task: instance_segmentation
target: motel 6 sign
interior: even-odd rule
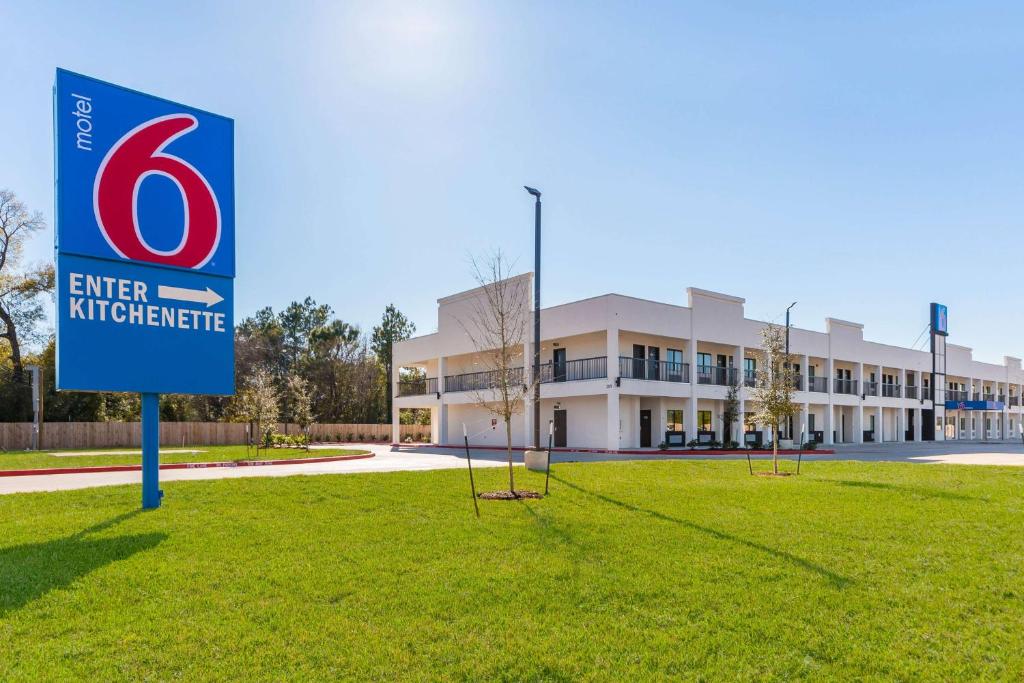
[[[66,390],[209,394],[234,394],[233,349],[234,203],[233,120],[58,69],[54,91],[56,143],[57,389]]]

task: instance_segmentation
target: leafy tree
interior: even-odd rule
[[[391,418],[393,401],[392,393],[393,379],[393,370],[392,363],[394,343],[408,339],[415,333],[416,328],[414,324],[391,303],[386,308],[380,324],[373,328],[371,338],[371,348],[376,356],[379,364],[384,368],[386,381],[386,410],[387,420]]]
[[[288,420],[298,424],[303,434],[307,436],[307,449],[308,447],[308,430],[313,421],[311,401],[309,390],[309,384],[302,378],[297,375],[293,375],[288,378],[286,388],[286,400],[288,408]]]
[[[278,391],[269,372],[262,368],[257,368],[253,374],[249,377],[245,387],[238,395],[237,408],[240,417],[256,426],[257,444],[261,442],[267,444],[277,422],[279,413],[278,396]]]
[[[30,338],[38,323],[45,318],[39,300],[41,295],[52,291],[54,284],[54,272],[52,264],[23,269],[19,269],[25,243],[35,233],[43,229],[45,223],[40,212],[30,212],[11,190],[0,189],[0,339],[7,340],[12,371],[11,379],[16,385],[23,381],[23,344]]]
[[[778,443],[779,425],[797,412],[798,406],[792,400],[794,385],[794,371],[792,358],[785,353],[785,329],[779,325],[769,324],[762,329],[762,350],[765,361],[757,372],[753,396],[758,405],[758,410],[755,418],[757,422],[770,425],[772,429],[773,457],[773,473],[778,474]]]

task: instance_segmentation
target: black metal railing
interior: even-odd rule
[[[910,399],[918,399],[918,388],[915,386],[907,385],[905,388],[905,392],[904,397]]]
[[[794,374],[793,379],[793,389],[797,391],[803,391],[803,376],[800,374]]]
[[[808,391],[823,393],[828,393],[828,378],[824,377],[808,377]]]
[[[993,401],[996,399],[995,398],[994,394],[990,393],[984,393],[983,395],[983,399],[981,400],[988,401]]]
[[[858,381],[851,379],[843,379],[837,378],[833,380],[833,393],[840,394],[852,395],[857,394],[857,389]]]
[[[433,378],[425,378],[405,380],[399,380],[398,385],[398,397],[424,395],[437,393],[437,377]]]
[[[973,392],[972,396],[972,400],[979,401],[981,400],[981,393],[979,392]]]
[[[619,357],[619,377],[626,379],[636,379],[684,383],[689,382],[689,363],[664,361],[630,357]]]
[[[493,370],[448,376],[444,377],[444,392],[480,391],[494,388],[501,385],[501,370]],[[523,385],[523,368],[517,367],[508,369],[508,383],[514,385]]]
[[[997,398],[998,401],[1001,402],[1005,403],[1006,401],[1006,395],[1004,394],[999,394]]]
[[[748,387],[752,387],[756,386],[756,382],[757,376],[756,370],[749,370],[745,369],[743,373],[743,382],[744,386]]]
[[[892,398],[901,396],[901,387],[897,384],[883,383],[881,389],[882,387],[882,396]]]
[[[1011,406],[1015,406],[1019,405],[1020,399],[1020,397],[1016,396],[1010,396],[1009,399],[1009,405]]]
[[[864,396],[878,396],[878,385],[877,381],[865,380],[863,383],[863,392]]]
[[[947,400],[956,401],[964,401],[968,400],[968,391],[950,390],[946,390],[946,396]]]
[[[607,378],[607,358],[602,356],[590,358],[572,360],[561,363],[549,363],[541,365],[539,374],[541,383],[546,383],[585,380],[603,378]]]
[[[921,393],[921,398],[925,400],[933,400],[934,395],[932,387],[923,387]]]
[[[697,382],[700,384],[710,384],[726,386],[730,386],[736,383],[737,374],[735,368],[724,367],[705,365],[697,365]]]

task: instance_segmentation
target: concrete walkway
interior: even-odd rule
[[[161,481],[201,480],[235,478],[401,471],[419,471],[466,467],[464,452],[458,449],[419,447],[393,449],[390,445],[354,444],[353,447],[371,450],[376,457],[366,459],[320,463],[230,468],[203,468],[161,471]],[[1019,442],[960,442],[862,444],[836,446],[834,454],[803,455],[804,461],[841,460],[1024,466],[1024,446]],[[92,487],[141,483],[141,472],[98,473],[0,477],[0,494],[78,489]],[[707,456],[700,453],[666,456],[655,450],[640,455],[614,455],[588,452],[552,453],[552,463],[642,460],[660,460],[745,459],[745,454]],[[505,452],[493,450],[473,450],[474,467],[499,467],[505,464]],[[522,452],[513,454],[517,462],[522,463]],[[771,456],[754,456],[759,460]]]

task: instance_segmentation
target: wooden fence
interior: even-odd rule
[[[139,422],[49,422],[43,424],[41,449],[82,449],[128,447],[137,448],[141,446],[141,427]],[[237,445],[246,443],[246,423],[190,422],[162,422],[160,428],[160,442],[162,446],[217,445]],[[314,424],[310,430],[313,441],[334,442],[389,442],[391,438],[391,425],[371,424]],[[0,450],[21,450],[30,448],[32,440],[32,423],[0,423]],[[411,436],[414,441],[424,441],[430,439],[430,426],[418,425],[401,425],[400,431],[402,441]],[[277,424],[278,433],[296,434],[301,431],[297,425]]]

